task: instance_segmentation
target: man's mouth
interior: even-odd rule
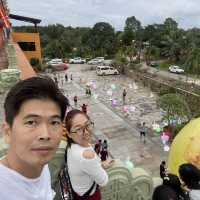
[[[41,154],[45,155],[46,154],[47,154],[55,149],[51,148],[53,147],[44,146],[40,147],[32,148],[31,151]]]

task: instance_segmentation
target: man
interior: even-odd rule
[[[74,106],[77,107],[78,99],[77,95],[75,95],[74,98]]]
[[[5,114],[5,121],[3,124],[3,129],[6,142],[10,145],[6,156],[0,162],[0,199],[7,200],[53,200],[53,193],[51,189],[50,176],[49,170],[47,164],[51,159],[56,151],[62,136],[62,122],[64,118],[66,108],[68,104],[68,101],[59,90],[53,81],[46,78],[35,77],[19,82],[9,91],[4,104]]]
[[[160,176],[163,180],[164,178],[165,177],[167,176],[166,167],[166,162],[164,161],[162,161],[160,165]]]
[[[125,104],[127,92],[126,93],[126,89],[124,89],[123,92],[123,104]]]
[[[102,144],[102,142],[100,138],[97,143],[95,145],[94,149],[97,155],[99,155],[101,150]]]
[[[141,141],[143,136],[143,141],[145,145],[146,140],[145,140],[147,129],[146,124],[145,126],[145,122],[143,122],[140,128],[140,139]]]

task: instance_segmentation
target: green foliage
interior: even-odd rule
[[[39,59],[37,58],[31,58],[30,60],[30,64],[33,66],[39,65]]]
[[[185,63],[185,68],[186,72],[194,74],[200,75],[200,48],[195,47],[197,48],[192,49]]]
[[[178,94],[170,93],[171,94],[166,94],[162,96],[158,99],[158,105],[166,112],[166,116],[165,117],[168,121],[168,122],[173,119],[179,119],[179,118],[183,119],[187,118],[187,120],[189,120],[191,116],[191,112],[188,105],[184,99],[179,95]]]
[[[124,27],[124,31],[115,31],[113,27],[109,23],[101,22],[96,23],[93,28],[81,27],[74,28],[72,27],[65,27],[60,24],[54,24],[46,26],[39,26],[38,29],[41,39],[42,52],[44,57],[53,58],[57,57],[62,58],[67,58],[76,56],[87,57],[91,57],[102,56],[112,58],[120,51],[123,51],[124,57],[129,57],[131,63],[133,56],[137,55],[139,60],[144,51],[145,62],[149,63],[153,60],[169,60],[170,63],[184,65],[186,72],[193,74],[200,74],[200,65],[199,67],[200,59],[200,29],[196,28],[185,30],[178,28],[178,24],[173,18],[167,18],[162,24],[152,24],[145,27],[142,26],[140,21],[134,16],[131,16],[126,19]],[[13,31],[24,32],[36,32],[35,28],[32,26],[22,26],[20,27],[13,27]],[[148,42],[147,46],[143,45]]]
[[[39,59],[35,58],[31,58],[30,63],[35,70],[35,71],[39,72],[37,71],[42,71],[42,66],[40,62],[39,63]]]
[[[175,137],[184,127],[187,123],[180,123],[182,124],[178,124],[174,127],[173,128],[173,136]]]

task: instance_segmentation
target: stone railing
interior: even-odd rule
[[[141,168],[136,168],[128,169],[124,163],[119,160],[115,160],[115,162],[113,166],[107,170],[109,177],[109,181],[107,185],[101,189],[102,195],[102,200],[151,200],[151,195],[152,197],[153,190],[157,185],[162,184],[161,178],[152,178],[146,171]],[[66,145],[66,141],[62,141],[59,146],[59,148],[56,153],[54,157],[49,164],[51,174],[52,182],[52,188],[58,193],[54,199],[55,200],[60,200],[60,192],[58,186],[58,174],[60,169],[64,162],[64,154]],[[0,143],[0,158],[4,156],[6,153],[7,146],[1,138]]]
[[[19,80],[21,71],[17,68],[17,64],[16,53],[14,48],[12,44],[10,43],[8,43],[6,47],[6,49],[8,57],[8,62],[9,64],[7,69],[0,70],[0,93],[2,93],[9,89],[13,85]]]
[[[160,178],[152,178],[146,171],[141,168],[128,169],[124,163],[119,160],[115,160],[115,162],[112,168],[108,169],[107,172],[109,176],[109,182],[106,187],[102,188],[102,199],[105,200],[150,200],[153,192],[153,188],[158,185],[162,183]],[[59,191],[58,184],[58,179],[57,179],[60,168],[64,162],[64,153],[66,145],[66,142],[62,141],[56,154],[52,160],[49,164],[52,180],[52,187],[55,191]],[[54,200],[60,200],[59,192],[57,194]]]

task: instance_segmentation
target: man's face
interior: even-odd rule
[[[57,104],[50,100],[40,100],[34,99],[26,101],[22,104],[18,114],[14,119],[12,127],[11,127],[6,123],[4,127],[7,141],[9,143],[10,147],[8,152],[11,156],[16,162],[37,167],[45,165],[49,161],[50,161],[56,151],[62,136],[62,132],[61,111]]]

